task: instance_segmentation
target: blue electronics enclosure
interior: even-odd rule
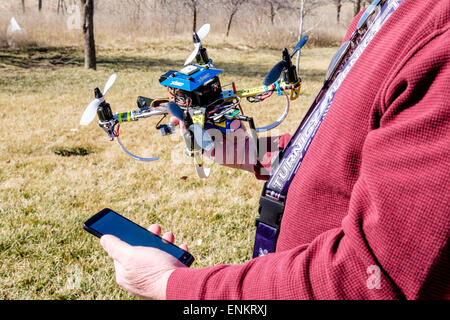
[[[167,87],[179,89],[191,92],[199,87],[222,72],[222,70],[191,65],[190,65],[178,72],[174,71],[170,71],[163,75],[160,79],[160,84]]]
[[[205,129],[215,129],[225,134],[229,134],[235,131],[231,127],[231,123],[234,121],[229,120],[225,120],[224,122],[212,124],[208,122],[206,123],[205,124]]]

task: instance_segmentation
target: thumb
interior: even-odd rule
[[[112,235],[105,235],[100,238],[100,243],[105,250],[111,258],[119,262],[123,261],[129,257],[131,252],[132,246]]]

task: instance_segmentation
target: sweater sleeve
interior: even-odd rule
[[[448,197],[450,193],[450,35],[448,31],[432,35],[389,80],[379,97],[379,110],[374,110],[371,129],[364,143],[359,177],[353,188],[347,214],[340,227],[326,231],[309,243],[289,250],[274,253],[254,259],[242,265],[222,265],[199,269],[181,268],[172,273],[167,286],[167,298],[172,299],[344,299],[443,298],[450,290],[448,273],[449,267],[450,203]]]

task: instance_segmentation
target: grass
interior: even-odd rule
[[[144,226],[160,222],[164,231],[173,230],[177,243],[186,243],[197,260],[192,267],[198,268],[221,263],[242,263],[250,259],[254,233],[254,223],[262,181],[257,181],[251,174],[212,164],[212,176],[207,180],[199,180],[188,160],[181,152],[183,144],[181,136],[162,137],[154,127],[158,118],[121,126],[121,132],[124,143],[131,151],[144,156],[161,155],[161,160],[150,164],[137,162],[122,153],[117,143],[110,142],[96,123],[82,128],[78,123],[84,109],[93,98],[93,88],[104,84],[111,73],[118,72],[118,80],[107,96],[115,112],[136,108],[136,96],[164,97],[165,92],[158,82],[159,76],[169,69],[177,69],[182,65],[192,46],[181,43],[166,48],[163,44],[138,48],[103,48],[98,51],[98,72],[83,69],[82,51],[74,47],[0,50],[0,299],[131,299],[130,295],[115,284],[113,265],[95,238],[82,230],[82,222],[104,207],[109,207]],[[282,52],[275,50],[252,49],[218,45],[210,48],[209,53],[216,61],[216,66],[223,69],[222,85],[236,80],[238,88],[258,85],[273,64],[280,60]],[[292,104],[292,110],[284,124],[271,134],[279,134],[293,131],[321,85],[324,73],[335,48],[305,49],[300,72],[304,82],[301,98]],[[246,113],[254,115],[258,126],[278,118],[284,104],[283,98],[274,97],[263,104],[243,104]],[[172,160],[173,156],[184,159],[185,164]]]

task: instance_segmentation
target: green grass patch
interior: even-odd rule
[[[262,183],[250,174],[213,164],[211,177],[207,180],[199,180],[189,159],[183,163],[172,161],[172,152],[175,159],[184,159],[181,135],[162,137],[155,126],[159,119],[148,119],[121,126],[122,141],[132,152],[145,156],[159,155],[161,160],[150,163],[137,162],[123,154],[118,144],[110,141],[103,131],[94,123],[86,127],[78,126],[81,115],[93,97],[93,89],[104,85],[110,74],[117,72],[118,78],[107,99],[115,113],[136,109],[136,96],[164,97],[167,91],[158,84],[159,76],[168,70],[181,68],[189,52],[183,44],[170,47],[142,48],[124,50],[99,48],[98,72],[84,70],[82,62],[82,50],[75,48],[44,48],[5,50],[0,51],[0,187],[0,299],[133,299],[115,283],[113,265],[96,238],[82,230],[82,222],[104,207],[109,207],[146,227],[153,223],[160,223],[165,231],[173,231],[177,244],[186,243],[196,259],[194,269],[221,263],[244,263],[251,258],[255,220]],[[266,73],[281,57],[280,50],[240,49],[227,46],[216,46],[209,51],[219,68],[224,70],[221,80],[223,85],[236,81],[238,89],[260,85]],[[291,104],[291,112],[286,120],[273,134],[292,133],[322,83],[324,74],[335,48],[304,49],[299,73],[303,80],[302,97]],[[284,97],[274,97],[261,104],[242,103],[245,113],[254,115],[257,126],[263,126],[278,118],[284,105]]]

